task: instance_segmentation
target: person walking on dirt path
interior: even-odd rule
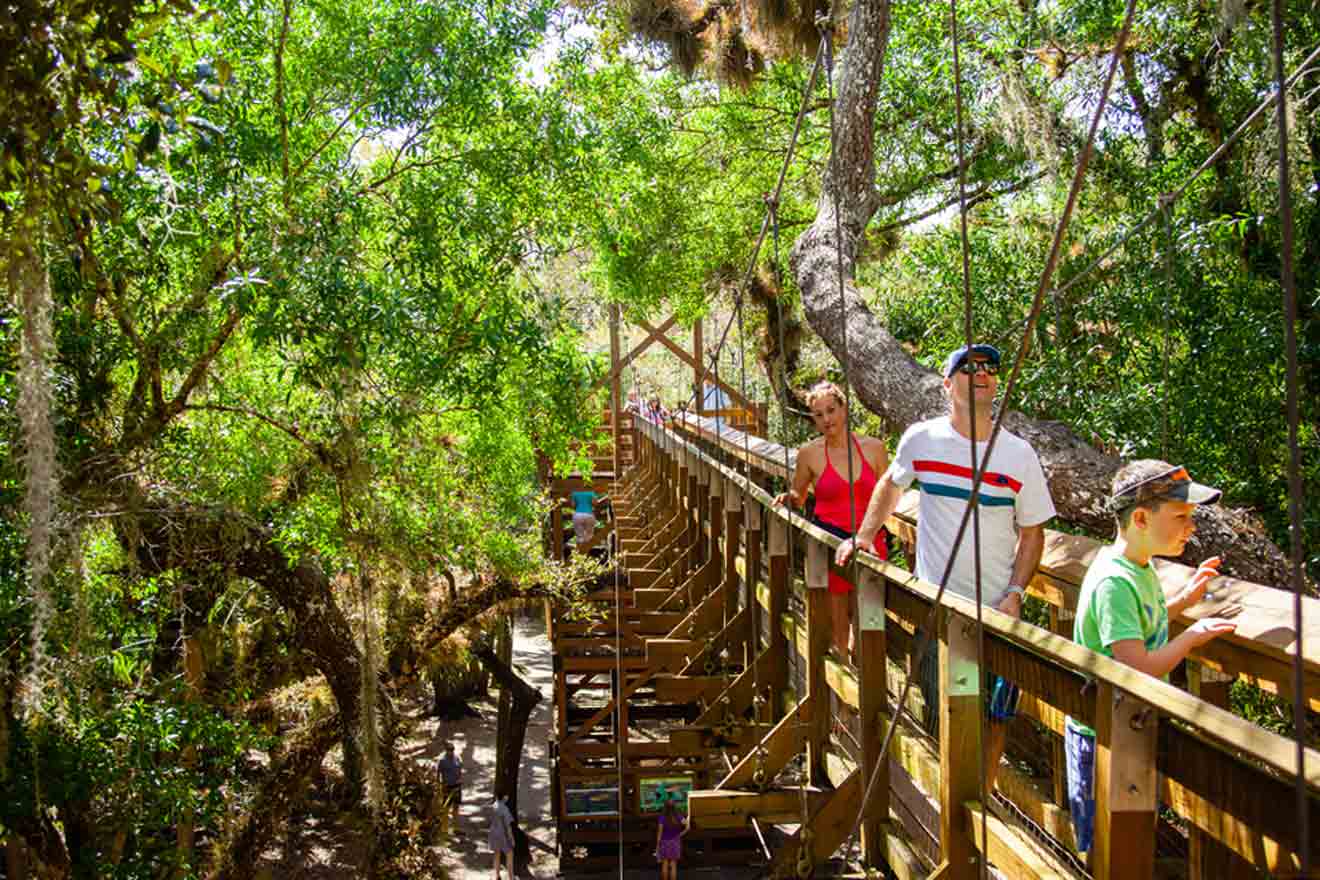
[[[488,841],[494,854],[494,880],[500,880],[502,856],[507,855],[507,867],[509,880],[515,880],[514,863],[514,843],[513,816],[503,795],[494,802]]]
[[[661,880],[676,880],[678,863],[682,855],[682,838],[687,832],[687,822],[678,816],[675,806],[675,798],[670,797],[665,800],[663,810],[659,818],[657,830],[657,841],[655,855],[661,863]]]
[[[447,816],[457,817],[462,800],[462,773],[463,765],[462,761],[455,753],[455,747],[453,741],[446,741],[444,754],[437,763],[437,769],[440,776],[444,809]]]

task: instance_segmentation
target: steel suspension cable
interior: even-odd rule
[[[964,315],[964,331],[967,365],[972,366],[972,347],[975,343],[972,298],[970,248],[968,240],[965,151],[958,8],[957,0],[950,0],[951,33],[955,102],[960,242]],[[984,643],[983,598],[979,505],[973,505],[972,510],[974,596],[976,609],[977,690],[978,696],[977,742],[979,774],[979,797],[981,804],[981,841],[988,841],[989,796],[985,752],[987,713]],[[976,373],[967,373],[969,409],[969,447],[971,472],[976,475],[980,467],[977,454],[977,415],[974,382]],[[980,875],[984,879],[988,876],[988,845],[979,858]],[[983,461],[988,468],[988,455]],[[955,382],[962,381],[955,374]]]
[[[843,227],[838,185],[829,186],[834,217],[835,237],[835,279],[838,289],[838,324],[841,341],[841,358],[844,399],[845,439],[848,489],[849,535],[855,536],[858,530],[854,476],[851,389],[848,370],[850,361],[848,341],[847,308],[843,262]],[[828,13],[822,13],[817,22],[825,57],[831,152],[831,164],[838,158],[838,134],[834,111],[833,64],[833,29]],[[849,609],[855,604],[858,609],[855,622],[857,629],[856,642],[859,680],[865,681],[861,660],[863,653],[861,649],[860,590],[858,571],[858,554],[854,553],[849,566],[849,576],[854,587]],[[846,852],[851,851],[857,827],[846,843]],[[828,460],[829,439],[824,440],[825,452]],[[847,663],[848,657],[839,658]],[[831,616],[836,609],[831,608]]]
[[[1170,207],[1179,200],[1203,173],[1218,163],[1245,133],[1260,115],[1279,99],[1285,90],[1281,89],[1262,100],[1242,123],[1197,168],[1176,190],[1161,197]],[[1054,291],[1056,295],[1066,292],[1094,271],[1119,250],[1138,232],[1160,215],[1164,201],[1129,229],[1098,257]],[[1310,65],[1320,57],[1320,46],[1317,46],[1297,68],[1284,84],[1289,88],[1305,73]]]
[[[1283,56],[1284,44],[1282,1],[1273,0],[1271,7],[1272,47],[1277,93],[1276,117],[1277,129],[1279,206],[1282,239],[1280,272],[1285,314],[1285,343],[1287,362],[1286,389],[1289,453],[1288,467],[1291,574],[1293,593],[1293,624],[1296,637],[1296,651],[1293,661],[1293,704],[1296,762],[1295,803],[1302,876],[1309,876],[1311,867],[1308,800],[1305,773],[1306,700],[1303,688],[1303,613],[1302,484],[1300,470],[1298,375],[1296,326],[1298,311],[1293,263],[1294,232],[1288,145],[1287,98]]]
[[[1056,226],[1050,251],[1038,285],[1020,346],[982,459],[983,467],[973,473],[969,504],[962,517],[953,544],[953,549],[947,562],[923,629],[914,649],[914,655],[918,656],[925,651],[930,639],[930,628],[938,610],[969,521],[978,503],[980,486],[984,477],[984,463],[992,454],[1011,400],[1043,303],[1046,290],[1057,264],[1063,241],[1086,172],[1098,127],[1107,103],[1118,63],[1130,32],[1136,0],[1127,0],[1124,18],[1114,47],[1098,105],[1092,117],[1083,149],[1080,154],[1066,201]],[[879,775],[879,770],[894,738],[899,718],[910,692],[913,677],[908,675],[898,701],[898,706],[879,751],[880,757],[863,794],[862,803],[851,834],[856,834],[864,815],[864,809]]]
[[[798,139],[807,110],[809,96],[813,93],[823,58],[823,47],[820,47],[809,75],[796,118],[795,123],[773,192],[768,200],[769,204],[777,206],[785,182],[788,169],[795,154]],[[770,228],[770,212],[768,208],[756,241],[739,289],[741,297],[741,291],[746,288],[755,270],[760,251]],[[716,351],[716,357],[725,344],[735,317],[731,314],[722,332]],[[700,381],[694,389],[693,402],[703,392],[705,381],[710,375],[710,368],[707,364]]]

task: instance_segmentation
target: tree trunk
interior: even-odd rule
[[[916,422],[948,411],[940,376],[915,362],[863,301],[853,281],[857,253],[867,225],[877,208],[872,133],[890,23],[890,0],[860,0],[851,8],[846,51],[839,73],[835,112],[836,142],[824,176],[816,221],[797,239],[790,258],[808,322],[844,367],[858,398],[896,434]],[[1009,412],[1004,427],[1029,441],[1041,458],[1060,517],[1103,535],[1113,532],[1113,522],[1104,505],[1119,460],[1090,447],[1062,422],[1031,419],[1018,412]],[[1288,560],[1245,512],[1213,507],[1196,509],[1197,531],[1182,558],[1192,564],[1210,554],[1224,557],[1223,573],[1267,584],[1286,583]]]
[[[319,769],[325,755],[339,739],[341,727],[338,717],[332,716],[318,721],[291,741],[275,763],[249,807],[242,811],[234,824],[216,847],[206,880],[223,880],[254,877],[257,858],[287,819],[313,774]]]
[[[312,557],[289,560],[267,529],[229,511],[188,505],[141,500],[131,508],[137,511],[135,534],[121,527],[121,540],[136,556],[145,573],[157,573],[174,568],[187,569],[223,561],[235,575],[251,579],[265,587],[289,615],[297,645],[325,677],[337,701],[344,771],[352,798],[360,798],[363,790],[361,678],[363,660],[348,622],[334,598],[329,578]],[[394,791],[398,776],[392,740],[395,723],[393,706],[383,689],[376,689],[381,733],[389,741],[380,747],[386,791]]]
[[[487,667],[500,685],[502,691],[511,695],[511,706],[507,725],[501,723],[497,739],[497,771],[493,789],[495,798],[503,796],[514,817],[515,839],[515,863],[522,872],[530,860],[529,842],[518,821],[518,782],[528,723],[532,711],[542,698],[541,693],[526,682],[488,646],[483,645],[473,651]]]

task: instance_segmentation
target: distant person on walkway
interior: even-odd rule
[[[1027,440],[1002,430],[989,462],[985,461],[997,392],[1000,351],[987,344],[957,348],[945,360],[943,385],[950,404],[950,414],[910,425],[899,441],[894,461],[881,479],[855,539],[843,542],[836,553],[836,564],[845,565],[859,543],[865,547],[895,509],[904,489],[915,484],[920,490],[915,573],[921,579],[938,586],[952,555],[956,553],[946,590],[974,601],[976,594],[975,551],[979,550],[983,603],[1013,617],[1020,617],[1025,586],[1038,568],[1044,545],[1044,526],[1056,513],[1039,458]],[[992,673],[983,682],[989,727],[983,748],[987,783],[993,787],[1010,722],[1016,715],[1019,693],[1016,685]],[[925,728],[937,732],[940,685],[937,640],[931,639],[918,663],[918,679],[927,707]],[[984,473],[978,489],[979,547],[970,520],[959,544],[955,545],[959,527],[971,499],[973,407],[977,465]]]
[[[675,796],[665,798],[663,809],[659,818],[657,829],[656,857],[661,863],[661,880],[676,880],[678,863],[682,856],[682,838],[687,832],[687,821],[679,817],[675,808]]]
[[[1219,557],[1205,559],[1178,593],[1166,603],[1165,591],[1151,563],[1152,556],[1180,556],[1195,529],[1193,515],[1196,505],[1216,503],[1221,491],[1193,482],[1185,468],[1154,460],[1138,460],[1121,467],[1113,481],[1109,506],[1117,521],[1117,540],[1097,553],[1083,580],[1074,623],[1074,641],[1147,674],[1163,678],[1197,646],[1236,629],[1234,623],[1221,618],[1203,617],[1170,642],[1168,620],[1203,599],[1208,583],[1218,574]],[[1070,717],[1066,721],[1065,742],[1069,805],[1078,849],[1085,853],[1091,851],[1095,812],[1094,785],[1095,731]]]
[[[814,522],[838,537],[850,537],[850,529],[860,526],[880,474],[885,472],[888,464],[888,453],[884,442],[879,439],[856,435],[849,436],[847,415],[843,393],[836,384],[827,381],[818,383],[808,393],[806,398],[816,427],[823,436],[799,448],[791,488],[777,496],[775,503],[803,507],[808,491],[815,489]],[[840,659],[847,661],[849,657],[854,584],[831,572],[829,579],[833,643]],[[867,546],[882,559],[888,559],[886,537],[882,529]],[[853,479],[851,493],[848,480],[850,472]]]
[[[575,538],[578,545],[586,544],[592,539],[597,522],[595,511],[598,498],[597,493],[588,489],[580,488],[570,494],[569,499],[573,509],[572,520]]]
[[[506,862],[509,880],[514,880],[514,843],[513,816],[503,795],[494,802],[488,841],[494,855],[494,880],[499,880],[501,873],[501,857],[507,856]]]
[[[461,785],[463,764],[461,759],[455,753],[455,747],[453,742],[446,742],[444,754],[437,763],[437,769],[441,778],[442,794],[446,813],[457,816],[462,799],[462,789]]]

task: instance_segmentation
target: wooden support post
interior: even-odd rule
[[[610,306],[610,329],[611,369],[614,374],[611,383],[611,425],[613,449],[613,473],[616,480],[620,477],[622,464],[620,456],[620,429],[622,408],[621,377],[622,370],[618,369],[620,360],[620,343],[619,336],[621,312],[621,306],[616,303]]]
[[[780,710],[780,696],[787,687],[788,677],[788,646],[780,622],[787,609],[788,595],[790,588],[788,545],[789,537],[787,524],[777,516],[773,516],[769,521],[768,560],[769,573],[768,592],[769,596],[768,625],[768,651],[774,659],[769,684],[774,688],[772,701],[777,718]]]
[[[551,558],[561,561],[565,559],[564,542],[564,532],[562,500],[556,496],[553,500],[554,505],[551,511],[551,537],[552,547]]]
[[[717,538],[715,521],[712,517],[712,499],[710,493],[710,468],[703,462],[697,461],[695,465],[695,489],[693,496],[697,512],[697,561],[703,564],[709,560],[713,551],[713,539]],[[706,531],[708,523],[712,533],[707,538]]]
[[[744,534],[746,573],[743,585],[742,600],[749,611],[751,637],[746,659],[748,663],[762,651],[762,638],[766,617],[757,596],[757,589],[761,581],[762,511],[759,503],[749,499],[744,508],[746,527]],[[770,710],[764,717],[758,716],[757,720],[771,720],[779,717],[775,707],[778,702],[773,692],[760,695],[767,698]]]
[[[699,318],[693,325],[693,365],[694,377],[693,382],[695,402],[695,413],[701,416],[704,412],[704,389],[703,385],[705,357],[703,335],[703,320]]]
[[[980,875],[977,866],[978,855],[973,839],[967,832],[963,816],[964,802],[980,800],[980,768],[982,756],[978,741],[978,732],[981,721],[979,693],[981,672],[976,662],[977,657],[974,621],[951,612],[941,612],[939,655],[940,694],[939,717],[940,767],[940,841],[943,861],[948,864],[948,880],[970,880]]]
[[[1156,799],[1156,752],[1158,716],[1153,708],[1103,682],[1097,684],[1095,780],[1096,815],[1092,867],[1095,880],[1117,880],[1121,878],[1152,877],[1155,869]]]
[[[1063,737],[1049,730],[1045,735],[1049,738],[1051,749],[1052,794],[1054,803],[1063,809],[1068,810],[1067,789],[1066,752]],[[1071,639],[1071,632],[1063,632],[1065,625],[1058,606],[1051,604],[1047,607],[1050,631]],[[1069,619],[1067,629],[1071,629],[1071,619]]]
[[[886,623],[886,580],[869,569],[861,568],[860,582],[855,593],[857,605],[854,616],[857,622],[859,669],[859,728],[861,737],[863,793],[870,785],[870,791],[861,828],[863,859],[867,866],[877,867],[883,863],[886,847],[884,827],[889,815],[889,792],[888,763],[881,754],[885,726],[883,718],[888,702]]]
[[[723,484],[725,505],[724,516],[724,566],[725,600],[724,617],[726,621],[731,620],[739,612],[741,590],[737,565],[742,539],[743,513],[740,494],[731,483],[721,478]]]
[[[816,706],[807,735],[810,778],[813,783],[827,779],[825,752],[832,721],[831,693],[825,678],[825,658],[831,639],[831,610],[828,593],[823,589],[807,589],[806,625],[807,633],[806,680],[807,696],[811,698]]]

